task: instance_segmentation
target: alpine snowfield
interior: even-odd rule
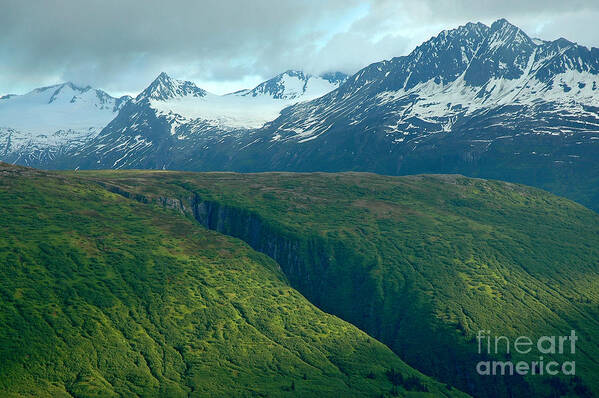
[[[225,95],[217,95],[204,91],[200,95],[196,95],[197,90],[190,95],[185,94],[176,96],[164,97],[150,94],[150,105],[162,116],[169,117],[173,120],[172,127],[173,133],[178,125],[198,119],[205,121],[211,126],[226,129],[236,129],[241,128],[250,129],[262,127],[265,123],[276,119],[282,109],[293,104],[310,100],[317,98],[337,88],[338,82],[330,81],[318,76],[312,76],[296,71],[288,71],[259,85],[251,90],[243,90]],[[172,79],[165,75],[161,75],[159,84],[180,87],[186,84],[193,84]],[[137,101],[146,98],[142,95]]]
[[[122,105],[129,101],[131,97],[114,98],[102,91],[89,87],[79,87],[70,82],[62,84],[36,89],[24,95],[16,95],[6,96],[0,99],[0,152],[3,158],[25,164],[39,160],[45,156],[51,159],[54,152],[79,145],[93,138],[115,117]]]

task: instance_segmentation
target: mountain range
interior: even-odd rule
[[[255,129],[276,118],[282,109],[295,103],[314,99],[334,89],[348,77],[340,72],[326,74],[321,77],[290,70],[260,84],[251,90],[242,90],[224,95],[216,95],[199,88],[192,82],[173,79],[163,72],[135,98],[128,97],[114,98],[102,91],[89,87],[81,88],[70,82],[54,86],[41,88],[21,96],[15,95],[4,96],[0,101],[0,148],[3,160],[24,165],[53,168],[62,167],[103,167],[120,168],[134,165],[138,156],[128,159],[127,154],[138,155],[154,148],[164,146],[164,140],[186,140],[202,134],[225,134],[230,131]],[[85,165],[85,158],[92,156],[98,160],[89,166]],[[104,166],[105,159],[111,159],[118,154],[118,158],[109,166]]]
[[[43,149],[41,144],[18,145],[14,142],[29,142],[11,126],[4,128],[1,145],[2,160],[44,168],[141,168],[197,170],[270,171],[337,171],[356,170],[395,175],[422,173],[453,173],[518,182],[540,187],[576,200],[594,209],[599,209],[599,49],[581,46],[564,39],[547,41],[531,38],[519,28],[502,19],[489,26],[479,23],[469,23],[456,29],[444,31],[419,46],[407,55],[372,64],[348,77],[339,73],[313,76],[297,71],[288,71],[251,89],[220,96],[213,95],[189,82],[178,81],[163,73],[135,99],[122,99],[113,119],[100,131],[57,145],[51,142]],[[0,111],[19,99],[13,97],[0,101]],[[0,115],[0,125],[9,124]]]

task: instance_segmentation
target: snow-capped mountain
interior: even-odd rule
[[[24,164],[36,163],[40,157],[50,159],[59,151],[67,150],[93,138],[113,119],[124,104],[129,101],[131,97],[114,98],[103,91],[89,87],[81,87],[69,82],[62,84],[36,89],[26,94],[3,96],[0,100],[0,153],[3,159]]]
[[[542,187],[579,200],[599,209],[599,48],[590,49],[567,40],[543,41],[530,39],[523,31],[505,20],[498,20],[490,26],[471,23],[456,29],[442,32],[421,45],[408,55],[370,65],[349,78],[340,88],[312,101],[295,105],[284,110],[279,118],[253,133],[246,147],[239,149],[227,167],[237,170],[276,170],[317,171],[360,170],[391,174],[434,173],[458,173],[525,183]]]
[[[148,99],[150,107],[156,110],[158,116],[162,116],[172,121],[171,129],[173,133],[182,124],[199,121],[213,127],[217,127],[226,130],[242,128],[250,129],[262,127],[265,123],[276,119],[283,108],[296,103],[315,99],[333,90],[339,86],[340,81],[328,80],[324,78],[307,74],[300,71],[288,71],[262,83],[250,90],[243,90],[225,95],[216,95],[196,87],[192,82],[175,80],[163,73],[143,92],[136,98],[135,103],[141,103]]]
[[[271,139],[311,140],[331,129],[351,127],[355,129],[377,130],[394,136],[392,142],[403,142],[413,134],[419,136],[452,130],[452,125],[460,119],[506,106],[517,106],[521,110],[526,108],[534,119],[547,103],[553,103],[553,114],[566,113],[573,118],[596,117],[595,111],[587,107],[599,107],[599,50],[594,48],[590,50],[562,39],[551,42],[534,42],[522,31],[505,20],[498,20],[490,27],[480,24],[468,24],[457,29],[443,32],[417,48],[407,56],[373,64],[354,75],[338,90],[316,101],[294,107],[274,124]],[[373,124],[371,119],[376,115],[379,121]],[[505,120],[506,125],[517,120]],[[593,130],[597,127],[590,123],[589,128]]]
[[[235,95],[257,97],[267,97],[279,100],[294,100],[305,101],[319,97],[333,90],[346,80],[347,76],[339,72],[326,74],[322,76],[316,76],[304,73],[300,71],[289,70],[281,74],[260,84],[253,89],[246,92],[232,94]]]
[[[113,98],[102,91],[69,83],[37,89],[23,96],[5,95],[0,100],[0,159],[39,167],[68,168],[84,165],[88,167],[125,167],[144,158],[139,154],[163,147],[172,140],[187,142],[206,135],[221,138],[234,131],[256,129],[277,118],[284,107],[319,97],[338,87],[348,76],[338,72],[316,76],[297,71],[287,71],[251,89],[224,95],[212,94],[198,87],[192,82],[174,79],[162,72],[151,84],[136,97]],[[167,158],[161,160],[163,166],[170,163]]]
[[[205,97],[207,93],[205,90],[197,87],[194,83],[187,81],[182,81],[173,79],[164,72],[162,72],[148,87],[137,96],[135,100],[138,102],[145,99],[157,101],[166,101],[177,98],[186,97],[194,97],[198,98]]]
[[[350,77],[337,73],[315,76],[296,71],[288,71],[252,88],[221,96],[212,94],[188,82],[178,81],[163,73],[142,93],[122,106],[118,114],[99,134],[61,155],[37,164],[42,167],[73,168],[158,168],[200,170],[266,171],[272,170],[309,171],[361,170],[394,175],[420,173],[457,173],[524,183],[554,191],[599,210],[599,49],[581,46],[564,39],[545,41],[531,38],[517,27],[502,19],[489,26],[479,23],[469,23],[456,29],[444,31],[419,46],[407,55],[369,65]]]
[[[297,71],[288,71],[262,83],[250,90],[242,90],[224,95],[218,95],[205,91],[191,82],[174,79],[162,72],[147,88],[121,110],[118,116],[93,140],[80,151],[85,157],[85,161],[77,166],[118,168],[127,167],[149,167],[168,168],[177,163],[169,154],[184,151],[188,148],[199,148],[212,147],[228,137],[238,137],[241,142],[251,129],[257,129],[274,120],[280,115],[281,110],[291,105],[317,98],[337,88],[346,76],[340,73],[327,74],[324,78]],[[84,163],[92,159],[95,163]]]

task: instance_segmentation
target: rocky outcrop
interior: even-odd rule
[[[277,262],[293,286],[299,290],[315,304],[321,308],[326,305],[321,296],[327,283],[319,276],[325,275],[328,265],[325,247],[326,243],[320,239],[313,237],[303,239],[292,235],[275,226],[266,223],[256,214],[248,210],[232,206],[228,206],[214,201],[204,200],[195,194],[190,200],[189,207],[195,219],[206,228],[243,240],[255,250],[265,254]],[[315,277],[316,272],[319,277]]]

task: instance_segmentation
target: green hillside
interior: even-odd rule
[[[78,177],[0,165],[0,397],[208,397],[299,396],[303,397],[402,396],[462,396],[455,388],[434,382],[406,365],[391,350],[348,323],[318,309],[292,288],[273,260],[249,248],[245,243],[206,229],[175,212],[128,199]]]
[[[125,196],[173,208],[215,230],[244,239],[253,247],[277,260],[293,287],[322,309],[347,320],[391,347],[406,362],[430,375],[479,396],[588,396],[599,393],[599,215],[579,205],[537,189],[513,184],[454,176],[387,177],[364,173],[316,174],[267,173],[263,174],[140,172],[110,171],[79,174]],[[475,366],[478,361],[476,334],[480,329],[511,338],[569,335],[572,329],[580,336],[575,355],[545,356],[545,360],[576,360],[576,376],[477,376]],[[537,361],[539,356],[529,356],[501,351],[492,358]]]

